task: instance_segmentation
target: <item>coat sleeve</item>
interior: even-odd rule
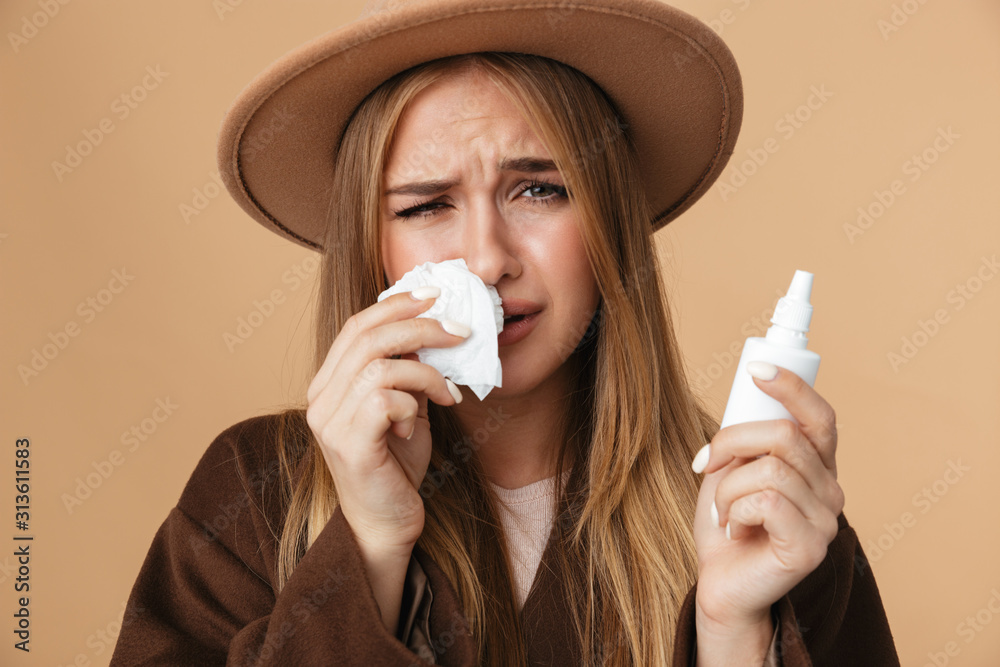
[[[385,628],[354,535],[339,508],[304,555],[279,595],[274,595],[271,573],[274,564],[263,557],[274,534],[264,529],[261,518],[234,468],[240,457],[228,439],[226,431],[208,448],[178,502],[158,529],[129,596],[123,624],[110,664],[114,667],[128,665],[304,665],[337,664],[418,666],[429,665]]]
[[[785,667],[822,667],[844,665],[882,667],[899,666],[899,661],[891,632],[876,583],[855,532],[842,512],[838,517],[840,531],[828,547],[827,557],[817,568],[772,606],[772,617],[775,621],[775,635],[771,644],[776,664]],[[695,665],[696,655],[695,599],[697,583],[689,591],[682,605],[676,632],[673,663],[674,667],[689,667]]]

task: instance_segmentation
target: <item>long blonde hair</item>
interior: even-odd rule
[[[562,352],[576,373],[556,467],[557,480],[574,461],[565,490],[556,484],[556,552],[566,576],[563,584],[584,664],[627,665],[670,665],[678,610],[698,574],[692,527],[699,483],[689,461],[719,427],[689,388],[660,281],[660,272],[651,232],[651,212],[641,187],[634,145],[614,105],[593,81],[577,70],[547,58],[514,53],[476,53],[427,62],[388,79],[362,102],[349,123],[338,154],[320,277],[314,374],[349,316],[376,302],[385,285],[379,242],[381,179],[397,124],[409,100],[446,74],[472,69],[488,76],[514,103],[549,150],[566,183],[601,296],[599,309],[576,349]],[[455,456],[457,443],[472,443],[447,407],[428,402],[434,450],[422,489],[426,524],[418,543],[446,574],[460,597],[484,665],[525,665],[526,653],[497,500],[475,456]],[[277,578],[279,591],[335,511],[338,496],[318,444],[305,422],[305,404],[281,411],[274,437],[281,465],[281,498],[287,509],[280,535]],[[305,473],[293,489],[292,473],[301,462]]]

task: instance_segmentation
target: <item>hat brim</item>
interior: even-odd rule
[[[654,212],[653,229],[659,229],[691,206],[717,179],[733,151],[742,119],[743,95],[739,71],[729,48],[710,28],[689,14],[654,0],[624,0],[611,6],[596,0],[579,0],[564,7],[532,7],[523,0],[437,0],[413,3],[354,21],[305,43],[276,60],[243,89],[225,115],[220,129],[217,155],[221,178],[237,203],[262,225],[308,248],[320,251],[335,173],[335,154],[350,116],[363,99],[386,79],[419,63],[456,54],[484,51],[520,52],[548,57],[576,68],[594,80],[617,105],[637,146],[642,182]]]

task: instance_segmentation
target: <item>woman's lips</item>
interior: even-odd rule
[[[503,314],[505,318],[517,315],[524,315],[539,312],[542,308],[541,304],[532,301],[527,299],[518,298],[507,296],[509,297],[501,297],[502,303]]]
[[[539,317],[539,312],[535,312],[524,316],[513,316],[509,319],[505,319],[503,331],[498,334],[498,346],[504,346],[514,344],[526,337],[535,326]]]

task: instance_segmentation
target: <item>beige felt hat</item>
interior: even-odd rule
[[[483,51],[503,51],[540,55],[574,67],[593,79],[617,105],[638,149],[642,183],[655,212],[653,230],[674,219],[705,193],[721,172],[732,153],[742,118],[742,85],[736,62],[723,41],[706,25],[690,15],[656,0],[375,0],[366,6],[358,19],[295,48],[270,65],[242,90],[224,117],[219,133],[218,162],[222,180],[238,204],[262,225],[308,248],[320,250],[338,147],[347,122],[359,103],[386,79],[420,63],[451,55]]]

